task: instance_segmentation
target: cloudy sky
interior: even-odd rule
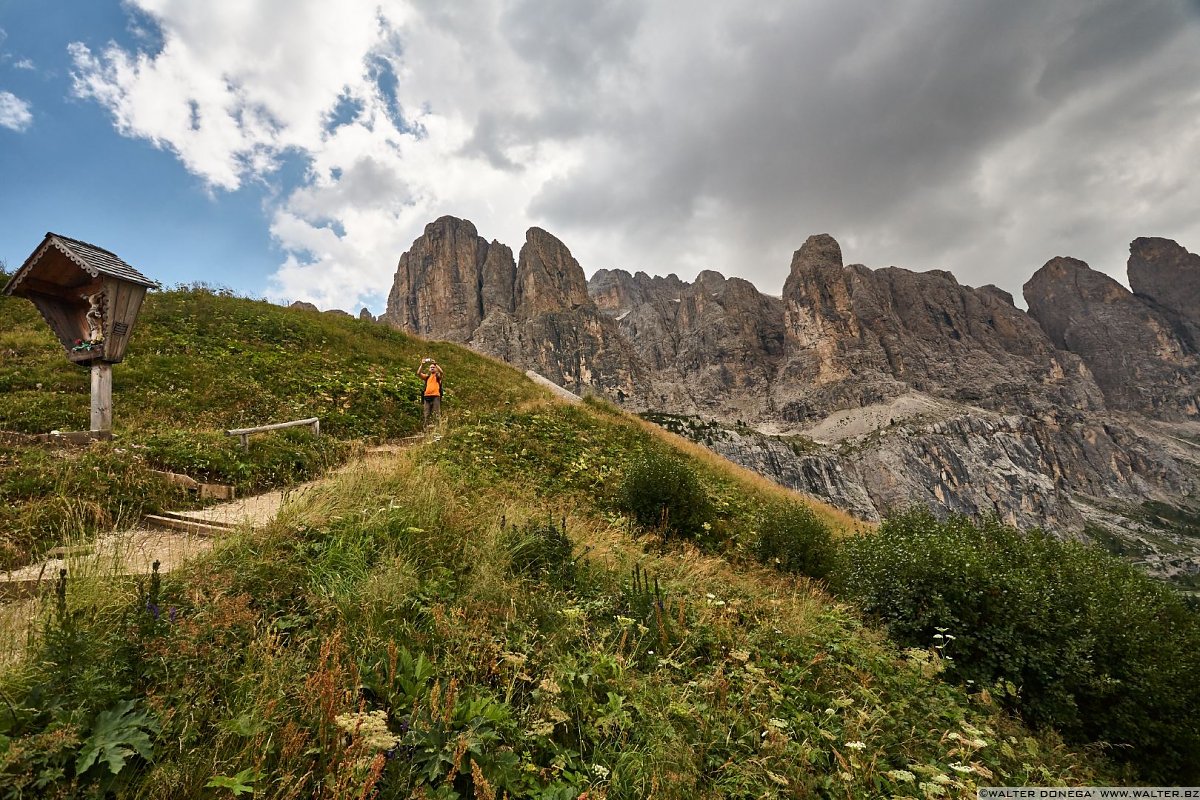
[[[763,0],[750,4],[697,0],[362,0],[41,0],[0,0],[0,257],[15,269],[49,229],[102,245],[167,284],[203,280],[279,301],[306,299],[325,307],[382,309],[396,261],[427,222],[447,213],[472,219],[482,235],[519,247],[529,225],[545,227],[568,244],[587,272],[610,266],[689,278],[705,267],[748,278],[769,294],[780,292],[792,252],[813,232],[838,238],[849,262],[953,271],[964,284],[995,283],[1012,292],[1053,255],[1072,255],[1122,279],[1128,244],[1137,235],[1165,236],[1200,251],[1200,0],[1060,0],[1050,3],[985,0]]]

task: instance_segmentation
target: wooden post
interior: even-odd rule
[[[107,438],[111,436],[112,428],[112,364],[104,361],[95,361],[91,367],[91,409],[90,430],[95,438]]]

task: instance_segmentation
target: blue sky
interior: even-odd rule
[[[428,223],[446,213],[472,220],[481,235],[519,249],[528,226],[544,227],[566,243],[588,273],[611,267],[691,278],[703,268],[743,277],[778,295],[795,249],[813,232],[837,237],[849,263],[952,271],[963,284],[996,284],[1020,298],[1021,286],[1047,259],[1069,254],[1122,280],[1129,241],[1139,236],[1165,236],[1200,251],[1200,194],[1193,181],[1200,147],[1200,6],[1196,0],[1064,0],[1051,4],[948,0],[763,0],[750,5],[711,0],[342,0],[0,0],[0,259],[17,268],[48,229],[104,246],[164,284],[204,281],[281,302],[304,298],[326,308],[383,310],[397,260]]]
[[[0,127],[0,173],[5,176],[0,195],[0,258],[15,270],[50,230],[104,246],[163,284],[202,281],[229,286],[244,294],[263,296],[271,274],[284,257],[271,238],[263,202],[277,189],[259,182],[234,191],[209,191],[202,178],[190,174],[172,154],[145,141],[118,135],[109,113],[98,104],[72,96],[68,43],[79,41],[98,47],[111,40],[130,48],[148,43],[130,32],[132,17],[117,3],[106,0],[25,2],[6,0],[0,4],[0,88],[28,102],[33,120],[21,132]],[[272,182],[277,187],[283,182],[277,175]]]

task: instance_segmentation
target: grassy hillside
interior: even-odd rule
[[[413,373],[421,357],[435,355],[448,371],[446,410],[516,402],[540,395],[515,370],[463,350],[419,341],[380,325],[335,316],[301,312],[198,288],[149,294],[146,300],[124,362],[114,367],[114,441],[85,450],[49,451],[14,436],[0,437],[0,568],[22,564],[70,532],[107,529],[164,508],[181,508],[196,502],[150,472],[151,468],[180,472],[205,481],[234,484],[242,493],[301,481],[345,460],[356,442],[391,439],[411,434],[420,428],[420,382]],[[30,434],[87,430],[90,386],[87,370],[71,364],[31,303],[20,298],[0,298],[0,431]],[[318,416],[324,436],[315,439],[301,430],[252,437],[248,452],[222,430]]]
[[[394,438],[418,427],[414,363],[431,352],[448,368],[447,419],[439,434],[391,458],[365,460],[287,507],[266,531],[230,537],[210,555],[160,579],[71,578],[43,601],[42,623],[25,661],[0,675],[0,797],[326,797],[468,798],[971,797],[980,785],[1085,784],[1140,779],[1124,740],[1110,763],[1093,725],[1069,747],[1054,731],[1055,717],[1035,731],[1006,712],[1026,697],[1020,674],[959,666],[940,616],[970,598],[979,641],[989,635],[987,591],[1008,591],[1002,580],[977,589],[970,526],[907,518],[865,533],[846,516],[786,491],[599,401],[563,406],[509,368],[454,347],[420,342],[381,327],[196,290],[151,296],[126,363],[115,368],[118,437],[81,453],[5,444],[0,484],[20,509],[43,511],[60,488],[123,487],[87,496],[96,514],[119,515],[109,496],[152,505],[150,464],[234,479],[249,488],[302,477],[351,455],[357,440]],[[1106,691],[1165,693],[1182,713],[1176,750],[1156,754],[1159,781],[1192,753],[1195,697],[1185,686],[1194,658],[1163,672],[1137,630],[1110,639],[1136,643],[1141,671],[1106,672],[1105,653],[1075,638],[1058,596],[1083,610],[1104,592],[1062,592],[1029,582],[1029,571],[1003,577],[1029,589],[1006,607],[1004,635],[1039,659],[1061,643]],[[82,426],[87,384],[16,301],[4,301],[1,346],[15,353],[0,373],[0,427],[25,431]],[[1142,593],[1138,609],[1171,653],[1186,653],[1197,626],[1163,595]],[[270,434],[242,455],[220,428],[318,414],[331,437]],[[890,608],[892,575],[921,590],[914,601]],[[877,617],[829,594],[815,576],[828,578]],[[1087,556],[1086,582],[1098,587],[1113,573]],[[57,521],[66,528],[83,524],[78,506]],[[1053,632],[1036,653],[1020,638]],[[953,542],[958,561],[937,555],[942,540]],[[1026,617],[1025,596],[1036,598],[1041,618]],[[1050,683],[1056,702],[1076,688]]]

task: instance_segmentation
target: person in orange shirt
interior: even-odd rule
[[[443,371],[436,361],[430,358],[424,358],[418,368],[416,375],[425,382],[422,396],[423,402],[423,424],[427,425],[431,416],[437,418],[440,414],[440,408],[442,393]]]

